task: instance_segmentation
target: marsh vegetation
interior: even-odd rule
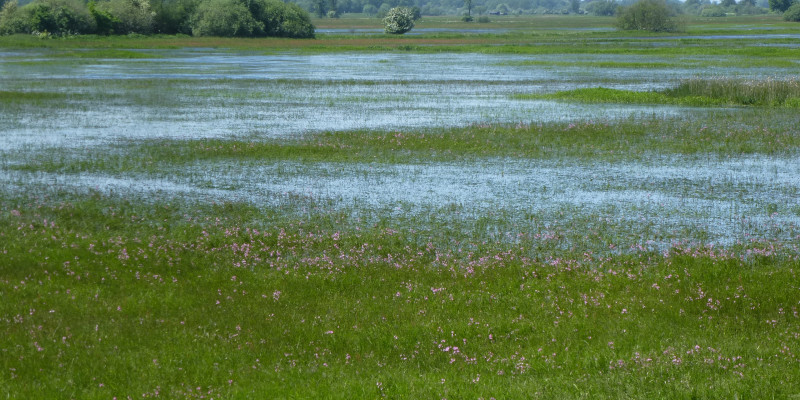
[[[694,22],[683,32],[636,36],[611,30],[614,18],[563,18],[564,29],[547,16],[514,21],[500,16],[481,26],[498,33],[423,31],[414,36],[319,34],[317,40],[148,37],[0,38],[0,333],[0,397],[21,398],[349,398],[773,398],[787,398],[800,393],[800,305],[797,292],[800,234],[799,28],[775,17]],[[434,24],[421,20],[420,29],[452,28]]]

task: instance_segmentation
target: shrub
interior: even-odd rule
[[[191,34],[191,18],[197,8],[198,0],[159,0],[158,11],[155,16],[153,30],[158,33],[174,34],[178,33],[187,34]]]
[[[389,34],[403,34],[411,30],[414,26],[414,15],[410,8],[402,7],[396,7],[389,10],[384,20],[385,28],[385,32]]]
[[[255,36],[270,36],[300,38],[314,38],[314,27],[307,12],[297,5],[293,3],[284,3],[279,0],[250,0],[250,10],[252,15],[259,24],[259,28],[254,33]]]
[[[768,3],[771,10],[780,12],[784,12],[790,8],[793,2],[793,0],[769,0]]]
[[[787,21],[800,22],[800,2],[795,2],[792,6],[788,8],[784,14],[784,19]]]
[[[371,4],[365,4],[363,7],[362,12],[370,16],[377,14],[378,10],[376,6]]]
[[[263,31],[263,24],[255,19],[248,8],[243,3],[238,0],[207,0],[199,4],[195,13],[191,20],[192,34],[196,36],[238,36],[242,37],[253,36],[254,32],[259,30]]]
[[[597,0],[599,1],[594,1],[586,5],[586,11],[592,15],[603,16],[613,16],[615,13],[618,6],[614,0]]]
[[[377,17],[382,19],[386,17],[391,9],[390,5],[386,3],[382,3],[377,12]]]
[[[628,7],[623,8],[619,13],[617,21],[617,27],[624,30],[645,30],[654,32],[673,31],[677,29],[677,25],[671,18],[671,12],[663,0],[641,0],[636,3]]]
[[[473,17],[470,15],[463,15],[461,19],[462,22],[471,22],[473,21]]]
[[[97,22],[99,31],[102,24],[107,22],[98,20],[98,16],[102,19],[106,17],[98,14],[104,13],[112,18],[113,33],[124,34],[136,33],[145,34],[152,33],[154,24],[155,12],[152,11],[148,0],[108,0],[97,3],[92,7],[96,10],[92,14]]]
[[[421,19],[422,15],[421,10],[419,7],[415,6],[411,7],[410,8],[411,13],[414,21]]]
[[[30,22],[21,11],[16,0],[12,0],[5,3],[0,11],[0,35],[4,35],[18,33],[28,33],[31,31]]]
[[[27,5],[21,9],[28,17],[30,30],[36,32],[47,33],[55,35],[62,35],[88,33],[92,33],[95,29],[94,20],[89,13],[88,9],[82,2],[75,0],[38,0]]]
[[[337,11],[335,10],[329,10],[327,13],[327,18],[336,19],[334,18],[339,18],[339,15]]]
[[[90,1],[88,4],[89,11],[95,22],[96,29],[96,33],[104,35],[108,35],[114,33],[117,26],[121,23],[118,18],[106,11],[96,8],[96,1]]]
[[[720,6],[715,5],[711,6],[704,7],[700,13],[700,16],[705,17],[726,17],[726,9]]]
[[[478,23],[488,23],[490,22],[490,18],[487,16],[479,16],[477,20]]]

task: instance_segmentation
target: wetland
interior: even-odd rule
[[[507,17],[477,29],[435,20],[402,38],[374,33],[368,23],[337,21],[317,31],[317,40],[181,38],[177,37],[38,39],[0,36],[0,346],[0,396],[55,398],[159,397],[176,398],[420,398],[587,398],[791,397],[800,392],[800,306],[796,276],[800,265],[800,71],[799,26],[763,18],[735,18],[730,24],[693,20],[684,33],[638,36],[614,31],[610,19],[581,18]]]

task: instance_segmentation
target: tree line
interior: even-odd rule
[[[274,36],[279,37],[306,38],[314,37],[314,28],[308,12],[296,4],[283,2],[279,0],[152,0],[92,0],[87,3],[81,0],[37,0],[21,6],[16,0],[0,0],[3,4],[0,10],[0,34],[29,33],[45,36],[59,36],[75,34],[184,34],[199,36],[254,37]]]

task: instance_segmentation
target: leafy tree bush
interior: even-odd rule
[[[723,7],[716,5],[704,7],[700,13],[700,16],[705,17],[726,17],[726,11]]]
[[[36,32],[46,32],[50,34],[57,35],[79,34],[92,33],[95,29],[94,20],[89,13],[88,9],[83,3],[78,0],[38,0],[27,5],[20,10],[29,16],[29,22],[30,30]]]
[[[618,4],[613,0],[598,0],[587,4],[585,8],[587,12],[593,15],[600,16],[613,16],[618,8]]]
[[[479,16],[477,20],[478,23],[488,23],[490,22],[490,18],[487,16]]]
[[[618,14],[617,21],[617,27],[624,30],[645,30],[654,32],[673,31],[677,29],[677,25],[671,18],[671,12],[663,0],[641,0],[636,3],[628,7],[623,8]]]
[[[5,3],[0,11],[0,35],[19,33],[29,33],[31,29],[29,20],[20,9],[16,0],[10,0]]]
[[[156,13],[152,10],[148,0],[106,0],[98,3],[94,6],[95,12],[92,13],[98,23],[98,30],[101,25],[97,18],[97,14],[104,13],[112,17],[113,33],[124,34],[134,33],[147,34],[152,33]]]
[[[793,0],[769,0],[769,6],[771,10],[780,12],[784,12],[788,10],[791,6],[793,2]]]
[[[416,6],[411,6],[410,9],[414,21],[418,21],[422,16],[421,10],[420,8]]]
[[[377,16],[379,18],[385,18],[388,14],[391,9],[390,5],[386,3],[382,3],[378,9]]]
[[[153,7],[156,11],[156,15],[154,19],[154,32],[160,33],[171,34],[181,33],[184,34],[191,34],[191,18],[197,8],[199,0],[158,0],[157,3],[153,0]]]
[[[193,36],[223,36],[230,37],[235,36],[244,37],[253,36],[254,32],[264,29],[263,23],[261,23],[254,18],[250,11],[244,3],[238,0],[206,0],[199,4],[196,11],[191,20],[192,32]]]
[[[300,38],[314,38],[314,28],[308,13],[297,5],[292,3],[284,3],[279,0],[249,0],[250,8],[251,13],[258,25],[253,34],[255,36],[270,36]]]
[[[414,16],[412,11],[406,7],[397,7],[390,9],[383,21],[385,26],[385,32],[391,34],[403,34],[411,30],[414,26]]]
[[[800,22],[800,2],[796,2],[788,8],[784,14],[784,19],[787,21]]]
[[[118,18],[106,11],[96,8],[96,2],[92,0],[88,4],[89,11],[95,22],[96,29],[96,33],[103,35],[109,35],[115,32],[115,28],[121,23]]]
[[[372,16],[376,14],[377,14],[378,10],[376,6],[371,4],[367,4],[363,6],[362,11],[365,14]]]

